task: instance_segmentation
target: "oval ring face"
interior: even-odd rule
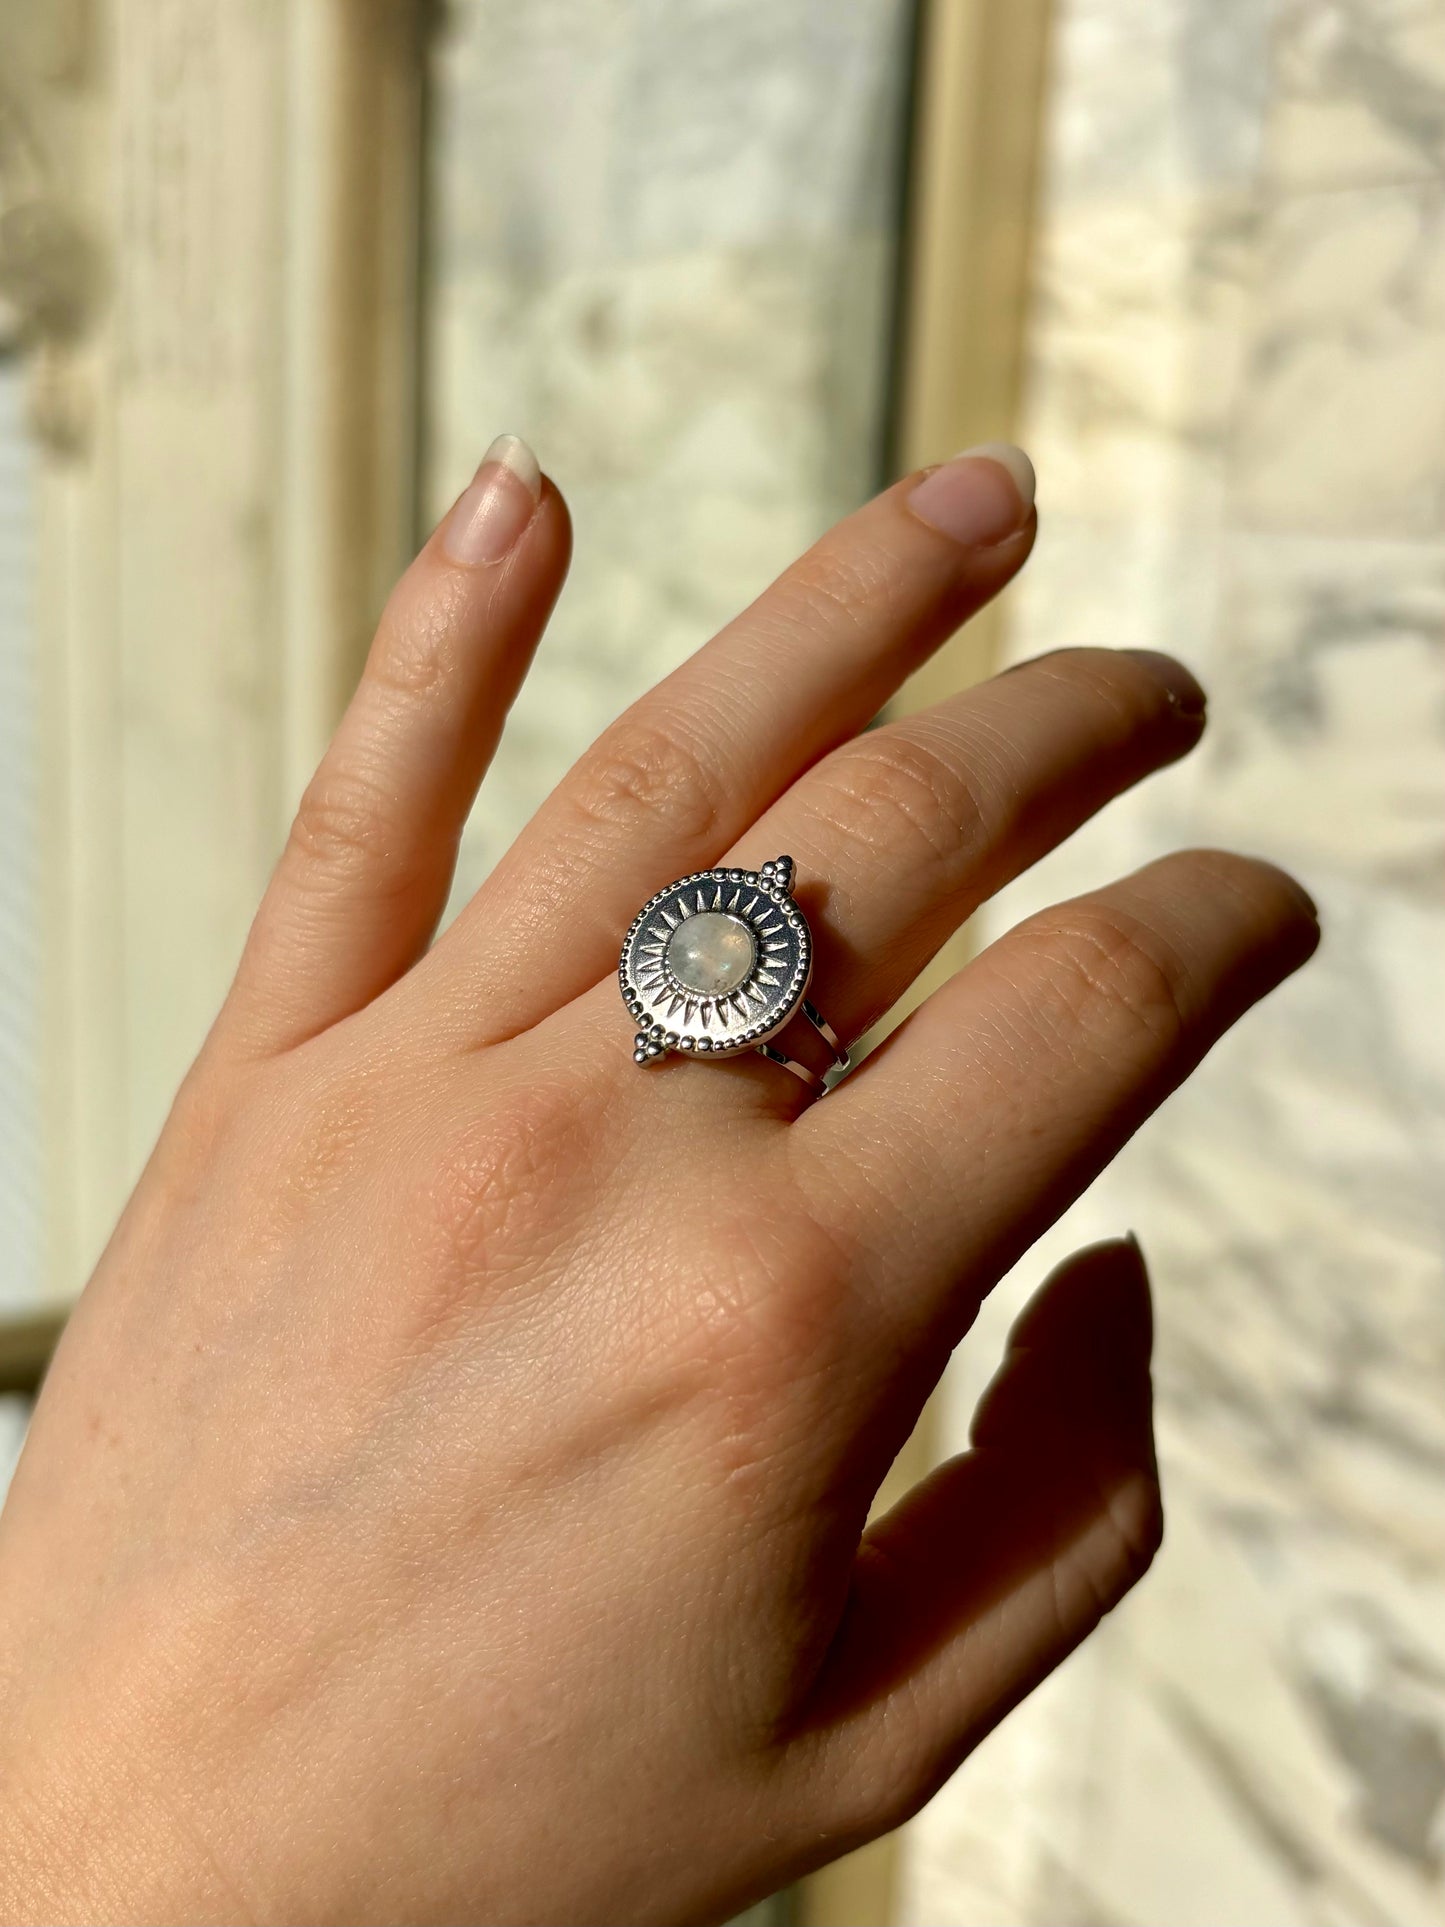
[[[754,1048],[783,1028],[805,998],[812,971],[812,944],[808,924],[783,884],[742,869],[713,869],[683,877],[653,897],[634,920],[623,943],[619,975],[624,1002],[640,1031],[668,1050],[717,1056]]]

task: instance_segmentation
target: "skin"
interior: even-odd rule
[[[762,1059],[636,1069],[614,975],[621,932],[654,889],[694,868],[792,853],[818,947],[817,996],[844,1036],[862,1034],[981,900],[1124,788],[1191,750],[1204,727],[1198,685],[1166,656],[1062,651],[891,726],[858,734],[914,666],[1024,564],[1036,523],[1014,494],[1016,532],[986,544],[955,541],[915,513],[912,476],[852,516],[589,749],[467,909],[433,945],[462,822],[566,569],[568,518],[550,483],[504,556],[468,567],[435,534],[393,594],[353,703],[304,801],[225,1005],[54,1362],[0,1529],[0,1910],[9,1920],[711,1921],[906,1818],[1147,1569],[1162,1530],[1150,1419],[1148,1282],[1130,1241],[1082,1252],[1044,1285],[1019,1323],[964,1455],[870,1526],[876,1488],[983,1296],[1235,1019],[1311,954],[1318,924],[1301,888],[1267,864],[1215,852],[1184,853],[1029,921],[940,988],[821,1106]],[[1011,490],[1005,470],[984,462],[976,487]]]

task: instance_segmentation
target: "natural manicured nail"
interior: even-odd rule
[[[908,507],[917,517],[964,546],[985,548],[997,545],[1023,529],[1034,507],[1036,482],[1032,462],[1022,450],[1008,443],[987,443],[964,451],[925,475],[908,497]]]
[[[1142,649],[1128,649],[1125,653],[1146,668],[1164,688],[1172,710],[1180,717],[1193,722],[1203,721],[1207,710],[1206,692],[1187,668],[1174,658],[1161,652]]]
[[[541,496],[541,473],[535,454],[523,439],[506,433],[496,438],[487,450],[473,480],[452,509],[443,536],[443,549],[453,561],[466,566],[480,566],[501,560],[530,521]]]

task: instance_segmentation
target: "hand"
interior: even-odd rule
[[[919,660],[1022,566],[1035,534],[1027,467],[977,456],[899,483],[837,528],[717,638],[636,705],[586,755],[433,948],[461,825],[566,568],[567,515],[520,447],[505,443],[396,589],[350,709],[304,801],[225,1006],[55,1360],[0,1530],[0,1896],[12,1919],[643,1921],[709,1920],[904,1819],[1143,1572],[1161,1531],[1150,1422],[1148,1288],[1135,1246],[1085,1251],[1045,1285],[1020,1323],[966,1454],[868,1528],[876,1488],[983,1296],[1237,1016],[1308,957],[1318,933],[1307,897],[1272,867],[1219,853],[1183,854],[1029,921],[942,987],[822,1105],[762,1058],[637,1067],[614,972],[621,933],[652,891],[693,869],[791,853],[817,941],[816,998],[845,1037],[865,1031],[978,903],[1124,788],[1190,750],[1204,726],[1198,686],[1167,657],[1091,650],[1051,655],[907,719],[859,734]]]

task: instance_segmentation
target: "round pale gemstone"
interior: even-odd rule
[[[697,995],[712,998],[723,997],[743,984],[754,964],[755,944],[750,929],[740,919],[721,911],[701,911],[685,919],[668,940],[666,962],[676,982]]]

